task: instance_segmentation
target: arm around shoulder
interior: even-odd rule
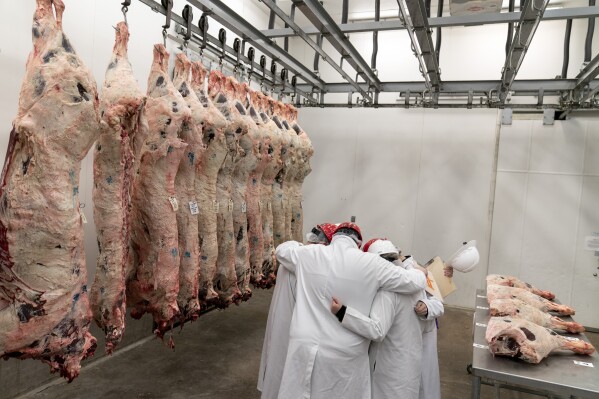
[[[292,273],[295,273],[299,258],[297,252],[297,250],[303,246],[302,244],[296,241],[288,241],[281,244],[276,248],[275,253],[276,258],[280,265],[284,267]]]
[[[417,292],[425,288],[426,286],[426,278],[423,272],[416,269],[406,270],[380,258],[380,262],[376,266],[378,280],[380,285],[380,288],[386,291],[409,294]]]

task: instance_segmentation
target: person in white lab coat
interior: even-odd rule
[[[372,399],[399,398],[406,399],[440,398],[440,384],[436,346],[436,333],[435,318],[443,314],[443,304],[434,297],[429,297],[423,290],[411,295],[404,295],[381,291],[376,295],[370,313],[370,318],[350,307],[345,307],[335,297],[330,310],[335,314],[345,308],[345,315],[339,318],[343,326],[356,333],[374,341],[371,345],[369,351],[372,379]],[[378,255],[390,261],[398,262],[400,251],[387,239],[373,239],[366,244],[364,250]],[[407,269],[413,268],[416,263],[409,256],[400,264]]]
[[[259,371],[257,388],[262,392],[261,399],[277,399],[288,347],[290,324],[296,301],[296,276],[283,268],[278,268],[277,279],[270,305],[266,328]],[[325,223],[316,226],[313,230],[306,235],[307,244],[317,244],[328,245],[337,225]]]
[[[277,247],[276,256],[281,266],[295,274],[297,279],[296,306],[291,323],[288,351],[279,394],[279,399],[369,399],[371,395],[368,359],[368,340],[342,327],[336,318],[328,309],[333,293],[349,305],[363,313],[367,313],[378,290],[382,289],[397,292],[410,293],[422,290],[426,283],[425,274],[419,270],[405,270],[395,266],[376,255],[362,252],[359,248],[361,241],[361,234],[358,227],[351,223],[343,223],[338,226],[330,246],[311,245],[305,246],[293,241],[285,242]]]

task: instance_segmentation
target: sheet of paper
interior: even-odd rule
[[[439,257],[435,257],[429,261],[426,265],[429,275],[433,276],[442,297],[445,298],[450,294],[457,289],[457,288],[452,279],[448,277],[444,276],[444,268],[445,264]]]

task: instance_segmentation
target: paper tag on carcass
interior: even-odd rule
[[[473,343],[473,347],[479,348],[482,349],[488,349],[488,346],[483,345],[475,343]]]
[[[234,205],[232,200],[229,200],[228,206],[228,210],[231,211],[233,210]]]
[[[268,210],[272,210],[272,203],[269,201],[267,204],[267,208]]]
[[[216,213],[220,212],[219,211],[219,201],[218,203],[215,199],[213,202],[213,205]]]
[[[488,307],[476,306],[477,309],[487,310],[489,309]]]
[[[594,364],[593,363],[578,361],[574,360],[573,362],[577,365],[588,367],[594,368]]]
[[[263,207],[263,202],[261,201],[258,202],[259,208],[259,210],[262,211]]]
[[[178,209],[178,202],[176,198],[174,197],[169,197],[169,201],[171,204],[173,211],[175,211],[175,213]]]
[[[247,203],[243,202],[241,206],[241,209],[242,213],[246,213],[247,211]]]
[[[87,224],[88,222],[86,217],[84,213],[82,211],[81,213],[81,217],[83,224]]]
[[[199,214],[199,210],[198,205],[196,201],[190,201],[189,204],[190,211],[192,215],[196,215]]]
[[[487,297],[483,295],[475,295],[479,298],[482,298],[486,299]]]
[[[476,326],[481,327],[487,327],[487,325],[482,323],[476,323],[475,322]]]

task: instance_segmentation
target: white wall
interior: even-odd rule
[[[585,117],[580,115],[569,121],[558,122],[553,126],[543,126],[540,120],[515,121],[511,126],[503,126],[500,140],[496,192],[489,264],[489,272],[511,274],[555,292],[562,301],[572,305],[577,311],[576,319],[587,325],[599,326],[599,313],[596,308],[599,298],[599,278],[592,274],[598,273],[599,259],[594,252],[584,249],[584,238],[599,230],[599,214],[596,207],[599,202],[599,166],[596,155],[599,148],[599,120],[595,117]]]
[[[486,273],[486,263],[490,225],[488,212],[496,135],[496,110],[457,111],[412,109],[302,109],[299,122],[310,135],[316,152],[312,162],[314,173],[307,178],[304,189],[305,230],[318,223],[346,221],[354,214],[365,238],[387,237],[400,246],[405,254],[412,254],[422,263],[438,255],[446,259],[467,240],[477,239],[484,264],[475,272],[465,275],[456,275],[456,282],[462,288],[450,297],[449,304],[473,307],[474,291],[481,284]]]

